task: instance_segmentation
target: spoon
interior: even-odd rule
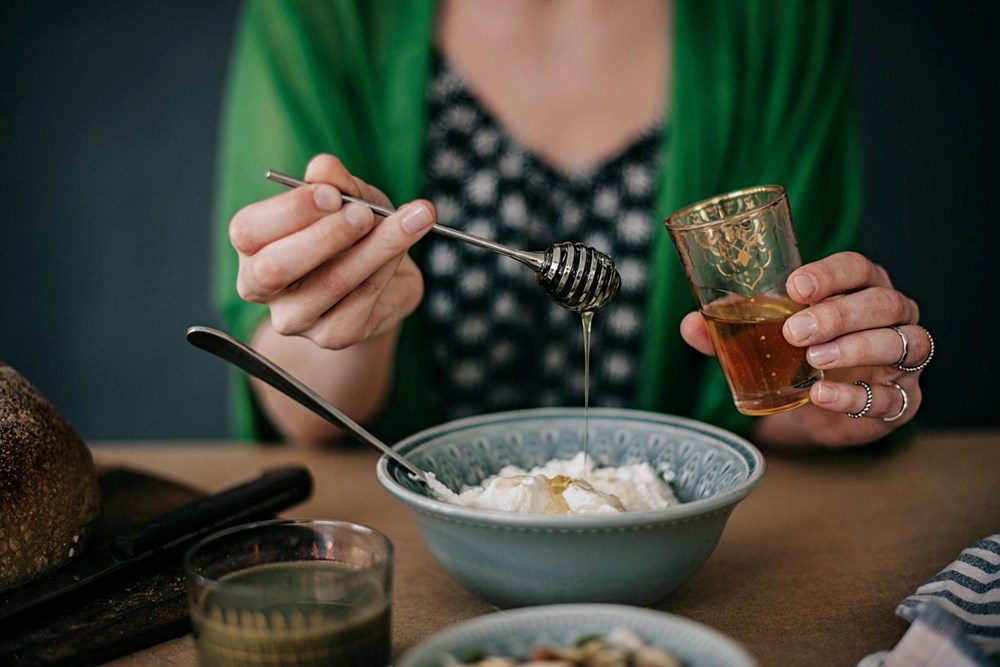
[[[323,418],[348,432],[356,438],[397,462],[423,483],[427,482],[425,473],[347,416],[283,369],[258,352],[223,332],[205,326],[191,326],[185,336],[190,343],[235,365],[251,375],[263,381]]]
[[[484,248],[519,261],[535,271],[537,282],[551,299],[567,309],[578,312],[596,311],[611,301],[619,291],[621,279],[612,259],[606,254],[584,244],[565,242],[556,244],[541,252],[534,252],[514,250],[488,240],[436,223],[432,229],[435,233]],[[306,186],[310,183],[270,169],[265,175],[269,180],[291,187]],[[393,214],[396,210],[342,193],[343,201],[362,204],[385,218]]]

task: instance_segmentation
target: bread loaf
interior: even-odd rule
[[[96,469],[89,449],[67,421],[38,390],[14,369],[0,360],[0,590],[15,587],[59,567],[78,554],[84,547],[88,533],[99,513],[99,489]]]

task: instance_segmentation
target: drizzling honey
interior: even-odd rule
[[[583,441],[584,463],[584,470],[589,469],[588,453],[589,437],[589,381],[591,336],[592,322],[595,311],[584,311],[580,313],[583,330],[584,358],[584,436]]]

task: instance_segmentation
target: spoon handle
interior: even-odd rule
[[[518,251],[477,236],[440,224],[435,224],[431,230],[440,235],[465,242],[509,257],[521,262],[537,272],[541,270],[545,264],[544,253],[534,252]],[[294,188],[309,185],[309,183],[286,174],[269,169],[266,173],[266,179]],[[342,193],[341,196],[344,201],[365,205],[380,216],[387,217],[395,213],[395,210],[366,200]]]
[[[192,326],[187,331],[186,337],[190,343],[235,365],[251,375],[263,381],[328,421],[345,430],[364,443],[397,462],[421,481],[426,482],[424,472],[393,450],[286,371],[259,353],[227,334],[212,328],[201,326]]]

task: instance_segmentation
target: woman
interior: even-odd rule
[[[852,251],[858,242],[859,164],[849,67],[846,10],[837,2],[638,0],[623,6],[598,0],[416,1],[401,3],[249,3],[238,38],[225,112],[220,195],[218,296],[228,327],[353,417],[390,439],[461,414],[540,405],[582,405],[580,325],[531,286],[530,272],[514,263],[436,236],[422,240],[436,220],[523,249],[541,249],[557,241],[580,240],[610,254],[623,271],[623,293],[595,318],[592,402],[683,414],[747,433],[760,444],[844,446],[873,442],[912,419],[920,404],[919,371],[934,352],[914,301],[894,289],[885,270]],[[811,404],[790,412],[752,419],[735,412],[700,315],[695,312],[667,234],[659,223],[671,212],[698,199],[734,188],[773,181],[787,185],[805,265],[788,279],[790,297],[809,307],[788,320],[783,334],[828,376],[810,389]],[[262,385],[238,395],[237,418],[243,436],[260,437],[269,424],[287,439],[317,442],[335,437],[334,427]],[[304,179],[316,185],[283,192],[261,178],[267,168],[299,173],[306,164]],[[384,222],[360,204],[344,204],[342,193],[400,207]]]

